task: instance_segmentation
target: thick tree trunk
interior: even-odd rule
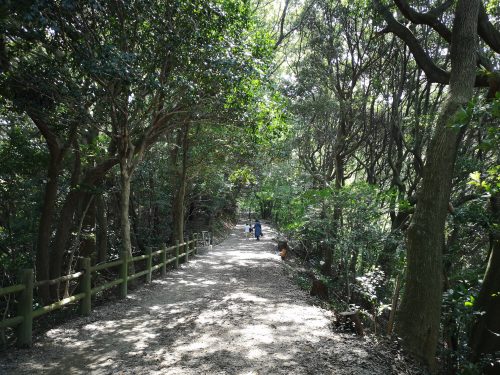
[[[36,278],[38,281],[43,280],[48,280],[50,277],[50,243],[52,230],[53,218],[57,196],[58,182],[58,178],[62,159],[60,152],[51,152],[47,176],[47,181],[45,189],[43,205],[39,224],[38,235],[38,242],[36,258]],[[47,302],[50,300],[50,291],[49,286],[44,286],[39,288],[39,293],[42,301]]]
[[[435,354],[439,335],[442,294],[442,249],[444,241],[444,231],[457,148],[461,132],[453,126],[453,121],[457,113],[472,97],[475,78],[477,37],[477,19],[479,7],[479,0],[459,0],[456,8],[453,32],[451,54],[452,71],[450,81],[450,93],[438,118],[436,132],[427,151],[427,159],[423,174],[422,184],[414,214],[408,232],[407,269],[406,286],[397,320],[397,333],[403,338],[403,346],[431,368],[435,369]]]
[[[476,311],[481,311],[485,314],[477,316],[477,320],[472,329],[470,339],[470,344],[473,354],[473,360],[478,361],[482,355],[488,354],[492,355],[496,352],[500,352],[500,245],[500,192],[495,192],[490,199],[490,208],[492,217],[491,249],[488,263],[481,288],[474,307]],[[486,369],[487,373],[498,373],[500,369],[500,364],[497,359],[496,365]]]

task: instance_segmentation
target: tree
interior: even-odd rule
[[[422,185],[418,193],[416,206],[408,232],[407,266],[406,286],[397,321],[397,332],[402,337],[405,347],[432,368],[435,368],[435,352],[438,340],[442,292],[442,249],[444,238],[444,231],[457,148],[463,132],[455,126],[457,113],[464,108],[472,97],[476,77],[477,45],[477,31],[480,1],[459,1],[456,7],[451,38],[451,72],[449,80],[450,90],[436,122],[437,127],[426,155],[426,162],[423,173]],[[421,67],[431,80],[431,75],[438,72],[433,64],[428,66],[429,61],[413,35],[405,34],[408,30],[394,19],[387,9],[379,1],[375,1],[376,7],[384,16],[391,30],[404,39]],[[439,70],[439,77],[444,78],[447,74]],[[433,26],[440,28],[441,24]]]

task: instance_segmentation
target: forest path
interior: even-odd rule
[[[285,274],[280,258],[275,254],[271,228],[263,225],[265,236],[261,241],[244,238],[242,225],[237,225],[227,240],[209,252],[202,252],[189,263],[146,286],[140,288],[121,301],[96,308],[89,317],[75,319],[45,333],[43,337],[37,339],[33,348],[2,353],[0,361],[0,373],[11,374],[285,374],[394,374],[392,360],[383,355],[365,339],[333,332],[331,328],[331,313],[312,304],[316,301],[297,287]]]

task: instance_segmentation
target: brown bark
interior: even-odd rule
[[[456,9],[452,35],[450,92],[437,121],[435,134],[428,149],[426,163],[423,173],[423,179],[412,221],[408,230],[408,237],[406,286],[397,320],[397,333],[402,337],[404,346],[433,370],[435,367],[435,354],[439,336],[442,290],[442,248],[444,241],[444,231],[457,148],[462,133],[452,126],[455,115],[472,97],[475,78],[477,35],[477,17],[479,9],[479,0],[459,0]]]

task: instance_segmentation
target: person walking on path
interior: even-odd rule
[[[249,239],[250,235],[251,226],[247,223],[245,223],[244,227],[244,231],[246,239]]]
[[[254,226],[254,230],[255,236],[257,240],[260,240],[260,236],[262,236],[262,227],[260,222],[258,221],[260,220],[256,220]]]

